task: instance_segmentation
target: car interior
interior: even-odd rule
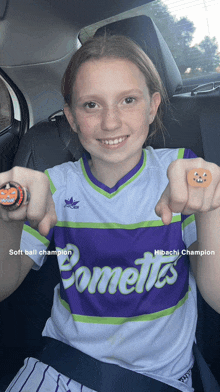
[[[148,141],[155,148],[189,148],[198,156],[220,165],[220,74],[216,73],[210,83],[208,76],[185,83],[174,58],[167,44],[153,19],[145,14],[134,15],[123,19],[112,18],[152,2],[145,0],[122,0],[117,2],[108,0],[61,0],[19,0],[3,0],[0,5],[0,92],[0,127],[2,120],[3,125],[0,131],[0,172],[8,170],[13,166],[22,166],[41,171],[67,161],[76,161],[82,156],[83,150],[76,134],[72,132],[63,113],[63,100],[60,90],[61,78],[72,55],[81,45],[79,35],[83,28],[104,20],[101,27],[96,28],[95,34],[124,34],[139,44],[155,64],[168,94],[169,102],[166,106],[163,119],[166,130],[164,135],[160,134]],[[34,356],[42,347],[41,332],[51,311],[54,287],[60,280],[56,256],[49,255],[47,261],[39,271],[32,270],[18,289],[0,304],[0,392],[3,392],[21,366],[27,356]],[[205,302],[198,291],[198,321],[196,337],[199,348],[216,379],[220,384],[220,315]],[[204,392],[199,372],[196,365],[193,370],[193,386],[196,392]],[[7,104],[11,109],[10,114],[6,114]],[[49,249],[54,249],[53,242]]]

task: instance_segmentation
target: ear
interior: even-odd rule
[[[154,120],[157,113],[158,108],[161,102],[161,96],[159,92],[156,92],[152,95],[151,100],[150,107],[149,124],[151,124]]]
[[[70,105],[65,104],[64,109],[64,113],[67,119],[68,123],[69,123],[72,130],[77,133],[77,129],[74,118],[73,114],[69,106]]]

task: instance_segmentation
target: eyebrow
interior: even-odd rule
[[[144,95],[143,91],[141,89],[137,89],[131,89],[122,91],[117,94],[119,96],[124,96],[124,95],[128,96],[133,94],[137,94]],[[77,99],[76,98],[76,103],[80,101],[91,100],[95,99],[100,98],[100,95],[98,94],[91,94],[93,93],[86,95],[82,96]]]

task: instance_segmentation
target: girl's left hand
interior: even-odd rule
[[[171,163],[168,168],[167,174],[169,182],[155,208],[156,213],[162,220],[165,225],[170,224],[172,219],[172,213],[181,213],[185,215],[197,214],[210,211],[220,207],[220,167],[213,163],[207,162],[201,158],[196,158],[192,159],[179,159]],[[194,187],[188,183],[187,178],[188,173],[193,169],[200,169],[198,168],[207,169],[211,172],[212,180],[208,187]]]

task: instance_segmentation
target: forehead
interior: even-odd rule
[[[90,60],[86,62],[81,65],[78,71],[74,85],[74,93],[82,95],[85,91],[95,89],[100,91],[104,89],[119,91],[123,89],[133,89],[138,88],[143,90],[147,88],[145,77],[141,71],[136,64],[126,59],[105,58],[97,60]]]

